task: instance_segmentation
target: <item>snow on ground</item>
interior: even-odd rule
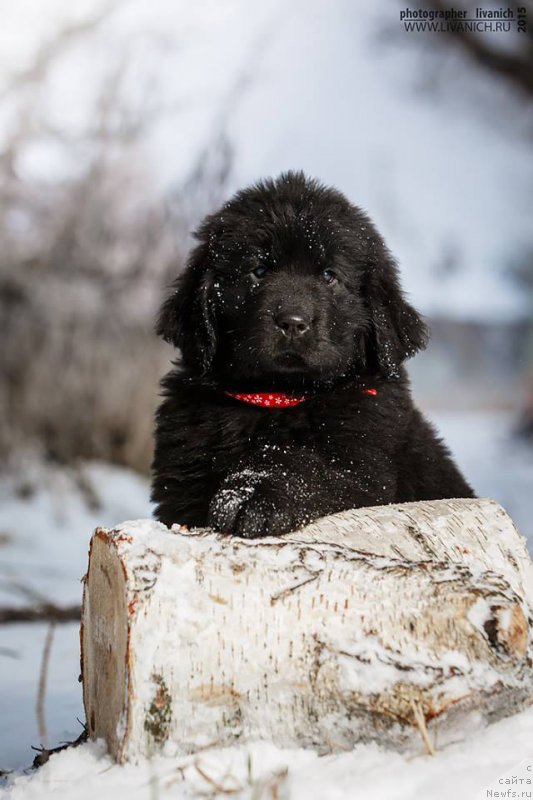
[[[205,752],[188,759],[162,759],[137,767],[113,767],[98,745],[88,744],[52,757],[49,764],[34,774],[11,776],[0,796],[20,800],[35,797],[115,798],[216,796],[214,783],[227,789],[242,787],[234,796],[259,799],[280,796],[325,800],[355,797],[407,800],[416,796],[475,798],[487,785],[497,792],[510,788],[496,780],[529,756],[529,772],[524,765],[511,774],[533,779],[533,709],[491,727],[481,735],[440,750],[435,758],[420,757],[410,760],[372,745],[360,746],[350,753],[320,758],[312,752],[280,750],[264,743],[246,748]],[[31,467],[23,481],[6,478],[0,486],[0,605],[28,604],[28,588],[62,604],[79,602],[90,534],[97,524],[110,526],[125,519],[150,516],[147,481],[130,472],[101,464],[89,464],[76,476],[59,469]],[[478,493],[501,501],[533,545],[532,511],[533,459],[531,451],[509,436],[513,420],[507,413],[439,413],[435,421]],[[0,625],[0,769],[22,770],[34,759],[30,746],[40,744],[35,710],[40,664],[48,626],[40,624]],[[49,668],[45,710],[49,747],[76,737],[82,729],[76,718],[83,719],[80,684],[78,626],[72,623],[55,627]],[[251,778],[247,772],[247,753],[251,753]],[[531,791],[531,783],[512,787]]]
[[[506,777],[523,778],[524,784],[516,783],[511,789],[527,790],[523,797],[530,797],[533,763],[530,744],[533,739],[533,708],[510,719],[504,720],[486,730],[473,741],[455,743],[433,757],[421,756],[410,759],[395,753],[385,752],[375,745],[359,745],[349,753],[321,757],[312,751],[280,749],[271,744],[255,743],[244,747],[204,752],[195,756],[173,759],[160,757],[136,766],[119,767],[111,762],[100,743],[91,743],[55,756],[34,776],[17,778],[5,792],[5,800],[26,800],[50,797],[67,800],[92,800],[96,796],[103,799],[126,800],[231,796],[253,800],[271,800],[285,798],[293,800],[351,800],[357,798],[372,800],[417,800],[421,798],[465,800],[487,797],[486,790],[503,791],[512,787],[505,784]]]
[[[533,449],[525,444],[512,433],[517,419],[506,413],[469,411],[426,414],[433,420],[477,494],[481,497],[493,497],[506,509],[523,535],[528,539],[529,550],[533,554],[533,499],[531,490],[533,486]]]
[[[24,470],[24,476],[10,477],[0,484],[0,553],[0,605],[28,605],[27,588],[53,601],[65,605],[79,602],[81,594],[80,579],[86,572],[89,535],[97,525],[109,526],[125,519],[151,516],[147,482],[135,473],[108,465],[95,463],[82,467],[76,472],[33,464]]]
[[[56,746],[62,742],[75,740],[83,730],[78,720],[84,720],[81,692],[81,685],[78,681],[80,670],[79,641],[79,625],[75,623],[57,625],[54,630],[48,673],[45,710],[48,735],[48,742],[43,741],[39,735],[36,714],[37,689],[44,644],[49,625],[25,623],[0,627],[0,769],[23,769],[31,764],[36,754],[30,747],[45,744]]]
[[[0,486],[0,607],[29,606],[37,595],[59,605],[79,604],[81,600],[81,577],[86,573],[89,535],[97,525],[110,526],[126,518],[151,516],[147,481],[132,472],[103,464],[90,464],[73,473],[60,469],[33,464],[24,470],[24,476],[6,478]],[[29,746],[42,744],[38,734],[35,710],[40,665],[48,624],[19,624],[0,627],[0,769],[26,767],[34,758]],[[54,628],[46,703],[50,745],[76,738],[82,730],[77,718],[83,719],[79,673],[78,624],[65,624]]]

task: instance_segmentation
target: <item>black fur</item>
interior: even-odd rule
[[[338,192],[296,173],[287,173],[275,181],[267,180],[241,192],[202,224],[188,265],[162,308],[156,331],[182,351],[182,363],[163,379],[164,399],[157,413],[152,499],[157,503],[156,515],[162,522],[213,527],[220,531],[248,537],[284,533],[314,519],[352,507],[474,495],[436,433],[413,404],[403,361],[427,345],[426,325],[401,294],[396,264],[370,219]],[[309,396],[302,404],[283,410],[249,406],[224,394],[224,390],[240,392],[273,390]],[[363,393],[363,387],[377,388],[377,397]]]

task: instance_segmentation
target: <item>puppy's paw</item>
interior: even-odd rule
[[[214,496],[210,503],[208,517],[208,526],[222,533],[234,533],[237,520],[241,511],[245,504],[250,502],[255,492],[255,488],[248,486],[235,487],[223,486]]]
[[[288,495],[291,493],[285,488],[283,492],[275,484],[259,474],[239,473],[226,480],[211,502],[209,512],[209,525],[222,533],[228,533],[245,538],[253,538],[270,535],[281,535],[297,528],[304,523],[289,505]]]

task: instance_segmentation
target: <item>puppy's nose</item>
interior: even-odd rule
[[[283,311],[276,314],[274,318],[275,325],[281,330],[284,335],[296,337],[303,335],[310,328],[310,318],[303,314],[289,311]]]

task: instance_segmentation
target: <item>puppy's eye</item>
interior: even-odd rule
[[[264,277],[268,270],[267,266],[259,265],[254,270],[253,269],[251,274],[252,274],[255,278],[260,279]]]
[[[322,273],[322,277],[325,281],[326,283],[330,284],[337,280],[335,273],[330,270],[324,270]]]

